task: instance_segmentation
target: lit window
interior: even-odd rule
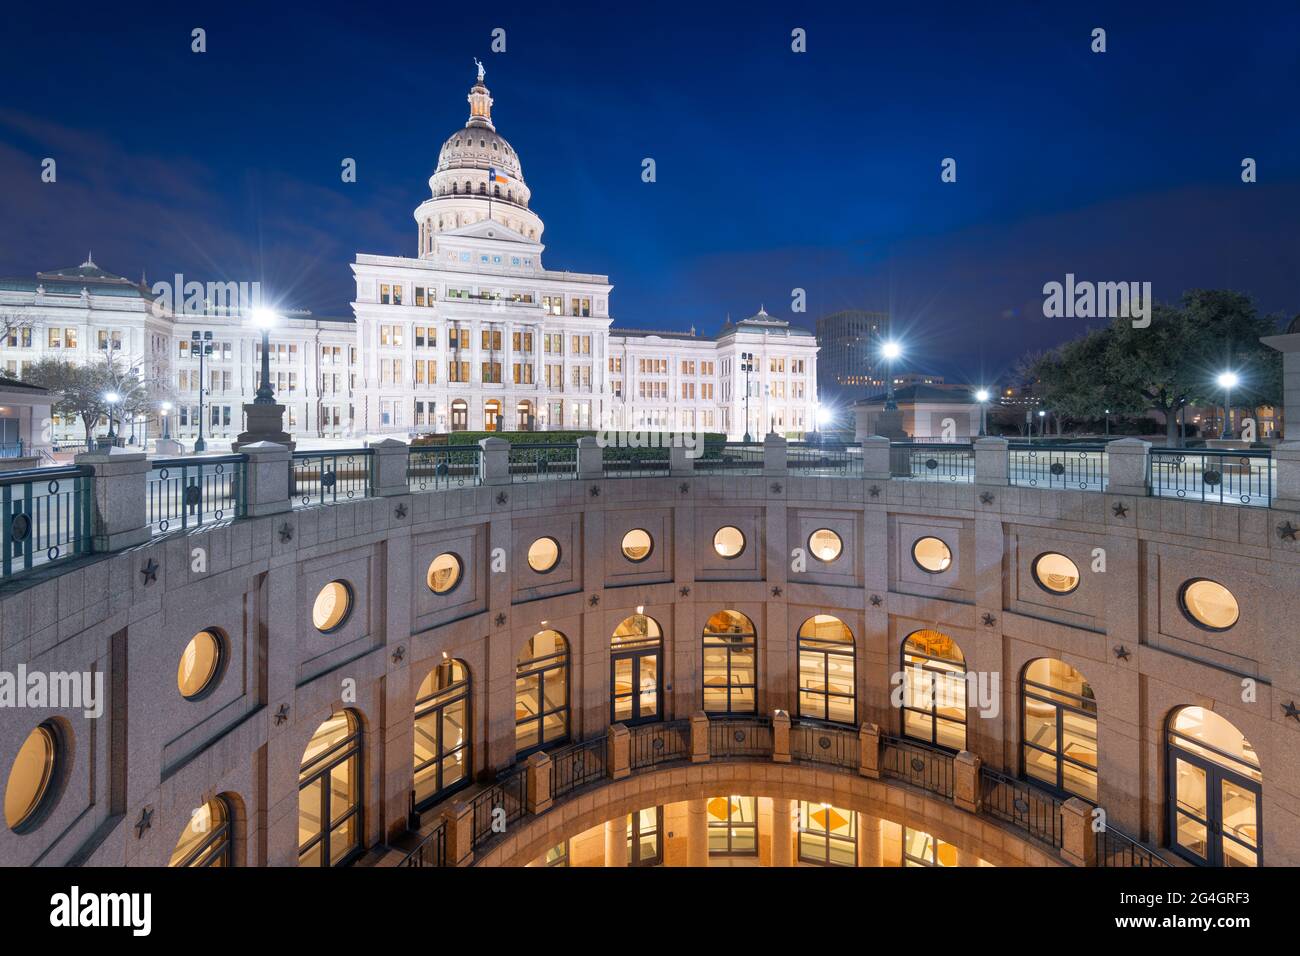
[[[799,717],[850,724],[855,723],[855,667],[853,634],[841,620],[831,615],[818,614],[804,622],[798,632],[799,672]]]
[[[1222,585],[1209,579],[1197,578],[1186,582],[1180,590],[1179,601],[1184,612],[1197,626],[1210,631],[1226,631],[1235,625],[1239,617],[1239,607],[1233,594]]]
[[[53,796],[52,784],[59,755],[58,736],[53,724],[46,722],[33,729],[22,745],[10,769],[4,798],[6,822],[12,830],[21,831],[38,822],[38,816]]]
[[[445,552],[435,557],[427,571],[427,585],[435,594],[445,594],[454,589],[461,579],[463,568],[460,558],[455,553]]]
[[[545,573],[550,571],[558,564],[560,557],[560,548],[558,543],[554,538],[548,537],[537,538],[530,546],[527,557],[528,564],[536,573]]]
[[[1168,752],[1168,804],[1170,843],[1175,852],[1199,865],[1252,867],[1260,865],[1259,835],[1262,829],[1262,776],[1258,754],[1241,732],[1222,716],[1198,706],[1181,707],[1169,721]]]
[[[733,559],[739,556],[745,549],[746,541],[742,532],[734,526],[724,526],[716,531],[713,541],[714,550],[720,556],[727,559]]]
[[[180,693],[188,700],[196,700],[201,698],[214,687],[222,664],[223,644],[220,634],[213,630],[203,630],[194,635],[187,644],[179,660],[177,680]]]
[[[857,839],[856,812],[835,807],[827,803],[813,803],[799,800],[798,857],[800,862],[826,866],[853,867],[857,865]]]
[[[753,714],[757,712],[756,633],[752,621],[740,612],[725,610],[710,616],[703,633],[703,708],[707,713],[724,714]]]
[[[352,604],[352,593],[350,588],[344,581],[336,580],[325,585],[318,594],[314,602],[312,615],[313,623],[317,630],[323,633],[329,633],[339,629],[345,622],[351,610]]]
[[[194,811],[182,831],[167,866],[176,868],[227,867],[232,866],[231,849],[230,813],[225,799],[219,796],[203,804]]]
[[[809,540],[809,550],[813,557],[820,561],[829,563],[837,559],[842,551],[842,542],[838,534],[828,529],[818,529],[811,534]]]
[[[414,716],[414,795],[417,809],[423,809],[470,782],[471,775],[470,724],[470,686],[468,670],[460,660],[449,660],[441,663],[427,674],[417,691]]]
[[[623,537],[621,547],[623,555],[631,562],[640,562],[646,560],[651,554],[653,547],[653,541],[648,532],[643,529],[634,529],[627,532]]]
[[[522,755],[545,746],[565,740],[568,736],[568,647],[566,638],[559,632],[547,629],[539,632],[531,638],[517,660],[515,714],[517,755]]]
[[[938,839],[925,832],[904,827],[902,841],[903,856],[902,863],[903,867],[953,867],[958,865],[958,856],[957,849],[954,845]]]
[[[1037,780],[1058,791],[1077,795],[1088,800],[1095,800],[1097,791],[1097,706],[1092,690],[1085,677],[1073,667],[1058,659],[1040,658],[1026,666],[1022,682],[1023,732],[1022,756],[1025,777]]]
[[[914,561],[922,570],[932,574],[938,574],[948,569],[952,561],[952,554],[947,544],[937,537],[927,536],[918,539],[912,546],[912,556]]]
[[[905,736],[955,750],[963,750],[966,745],[966,670],[962,651],[949,636],[938,631],[924,629],[911,633],[903,643],[901,661],[903,676],[902,729]]]
[[[758,856],[757,797],[732,796],[710,798],[706,805],[708,817],[708,847],[710,856]]]
[[[334,714],[320,725],[307,745],[300,765],[299,786],[299,866],[325,867],[345,864],[360,852],[362,841],[362,810],[360,794],[361,725],[350,711],[341,711]]]
[[[611,723],[637,724],[656,719],[660,716],[658,692],[662,657],[662,630],[657,621],[643,614],[637,614],[622,621],[614,631],[611,640]]]
[[[1032,573],[1036,582],[1048,592],[1061,595],[1072,593],[1080,584],[1080,572],[1074,562],[1064,555],[1053,552],[1047,552],[1036,557],[1032,566]]]
[[[651,807],[634,812],[628,815],[626,834],[628,867],[649,866],[657,866],[663,863],[663,842],[661,838],[663,827],[663,807]]]

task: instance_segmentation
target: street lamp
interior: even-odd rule
[[[277,324],[279,317],[273,310],[266,308],[258,308],[252,312],[253,325],[261,330],[261,380],[255,394],[254,405],[276,405],[274,391],[270,381],[269,358],[269,332]]]
[[[1040,439],[1045,438],[1045,419],[1046,411],[1040,409],[1037,413],[1039,420],[1039,435]]]
[[[750,422],[749,401],[751,389],[750,382],[750,376],[754,369],[754,354],[749,352],[742,352],[741,357],[741,369],[745,374],[746,391],[745,396],[745,427],[744,440],[747,444],[753,440],[750,431]]]
[[[893,362],[902,355],[902,347],[896,340],[887,340],[881,344],[880,352],[886,363],[886,399],[884,409],[888,411],[897,411],[897,404],[895,398],[893,375]]]
[[[165,440],[170,440],[169,423],[169,416],[173,406],[171,402],[167,401],[163,401],[160,405],[161,416],[162,420],[162,438]]]
[[[1224,392],[1224,416],[1220,439],[1228,439],[1232,437],[1230,423],[1230,401],[1232,389],[1239,384],[1239,376],[1234,371],[1224,371],[1218,375],[1216,381],[1218,385]]]
[[[206,450],[206,443],[203,436],[204,409],[203,402],[205,377],[204,372],[204,359],[213,352],[212,338],[213,334],[210,330],[204,331],[195,330],[191,332],[190,349],[190,358],[197,357],[199,361],[199,386],[198,390],[199,398],[198,433],[194,446],[194,451],[198,453]]]
[[[1110,423],[1109,417],[1111,413],[1110,409],[1106,408],[1105,411],[1105,435],[1108,439],[1110,433],[1109,429]]]
[[[109,407],[109,429],[106,437],[111,448],[116,442],[115,426],[115,414],[116,406],[121,400],[120,394],[115,391],[110,391],[105,393],[103,397],[105,402]]]

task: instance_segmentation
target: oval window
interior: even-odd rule
[[[842,541],[838,534],[828,529],[820,529],[813,532],[809,538],[809,551],[818,561],[829,562],[836,560],[842,552]]]
[[[627,532],[623,537],[621,547],[623,555],[631,562],[642,562],[649,557],[653,549],[653,541],[648,532],[643,529],[634,529]]]
[[[912,546],[912,557],[915,563],[924,571],[928,573],[937,574],[947,570],[952,562],[952,554],[946,543],[937,537],[929,536],[917,539]]]
[[[11,829],[18,830],[33,819],[50,793],[57,756],[57,742],[53,728],[43,723],[31,731],[19,751],[10,770],[5,791],[4,804],[6,821]]]
[[[1181,588],[1180,603],[1184,611],[1194,624],[1211,631],[1225,631],[1234,626],[1239,618],[1239,606],[1233,594],[1223,585],[1209,579],[1199,578],[1186,582]]]
[[[461,579],[463,569],[460,557],[447,551],[433,558],[427,572],[427,585],[435,594],[445,594],[454,589]]]
[[[183,697],[189,700],[197,700],[214,687],[221,663],[223,647],[221,637],[213,630],[202,630],[194,635],[187,644],[179,660],[177,678],[178,688]]]
[[[737,528],[733,526],[725,526],[718,529],[714,536],[713,543],[715,552],[720,556],[727,559],[737,558],[743,551],[746,543],[743,533]]]
[[[527,557],[529,566],[537,573],[545,573],[553,569],[558,563],[560,556],[560,548],[557,541],[550,537],[542,537],[534,541],[530,546]]]
[[[313,624],[321,633],[328,633],[336,630],[344,624],[350,612],[352,604],[352,595],[350,587],[342,580],[335,580],[324,586],[318,594],[313,607]]]
[[[1069,594],[1077,588],[1080,582],[1080,572],[1074,562],[1063,554],[1052,552],[1047,552],[1036,557],[1032,566],[1032,573],[1036,582],[1048,592],[1060,595]]]

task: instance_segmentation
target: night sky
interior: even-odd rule
[[[517,149],[545,231],[546,266],[610,274],[616,327],[716,330],[723,321],[766,309],[811,328],[819,315],[851,306],[891,310],[914,369],[991,382],[1028,349],[1051,345],[1083,331],[1084,320],[1042,318],[1042,285],[1072,272],[1082,279],[1151,281],[1157,300],[1174,300],[1188,287],[1229,287],[1251,293],[1264,311],[1300,312],[1300,155],[1300,4],[1016,4],[991,12],[969,3],[865,5],[545,4],[223,4],[9,5],[0,68],[0,276],[79,264],[91,248],[100,267],[133,277],[260,281],[288,305],[348,316],[355,253],[415,255],[414,207],[425,198],[440,144],[466,121],[474,55],[485,61],[497,128]],[[807,289],[807,314],[791,316],[791,289]],[[190,30],[207,29],[208,53],[190,53]],[[40,161],[57,159],[58,183],[40,183]],[[357,159],[359,182],[340,182],[342,158]],[[1241,183],[1242,158],[1257,159],[1259,182]],[[791,53],[792,28],[807,29],[808,53]],[[1107,53],[1090,52],[1091,29],[1107,29]],[[943,158],[957,159],[957,183],[939,181]],[[506,53],[489,51],[493,27],[506,29]],[[642,158],[656,159],[658,182],[641,182]]]

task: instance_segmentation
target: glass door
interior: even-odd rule
[[[1170,746],[1171,801],[1172,821],[1170,842],[1179,854],[1201,865],[1235,867],[1254,867],[1260,865],[1259,853],[1261,821],[1259,784],[1200,757]]]
[[[658,720],[661,715],[658,695],[660,658],[659,648],[651,650],[637,650],[613,654],[611,658],[611,722],[632,725]]]

